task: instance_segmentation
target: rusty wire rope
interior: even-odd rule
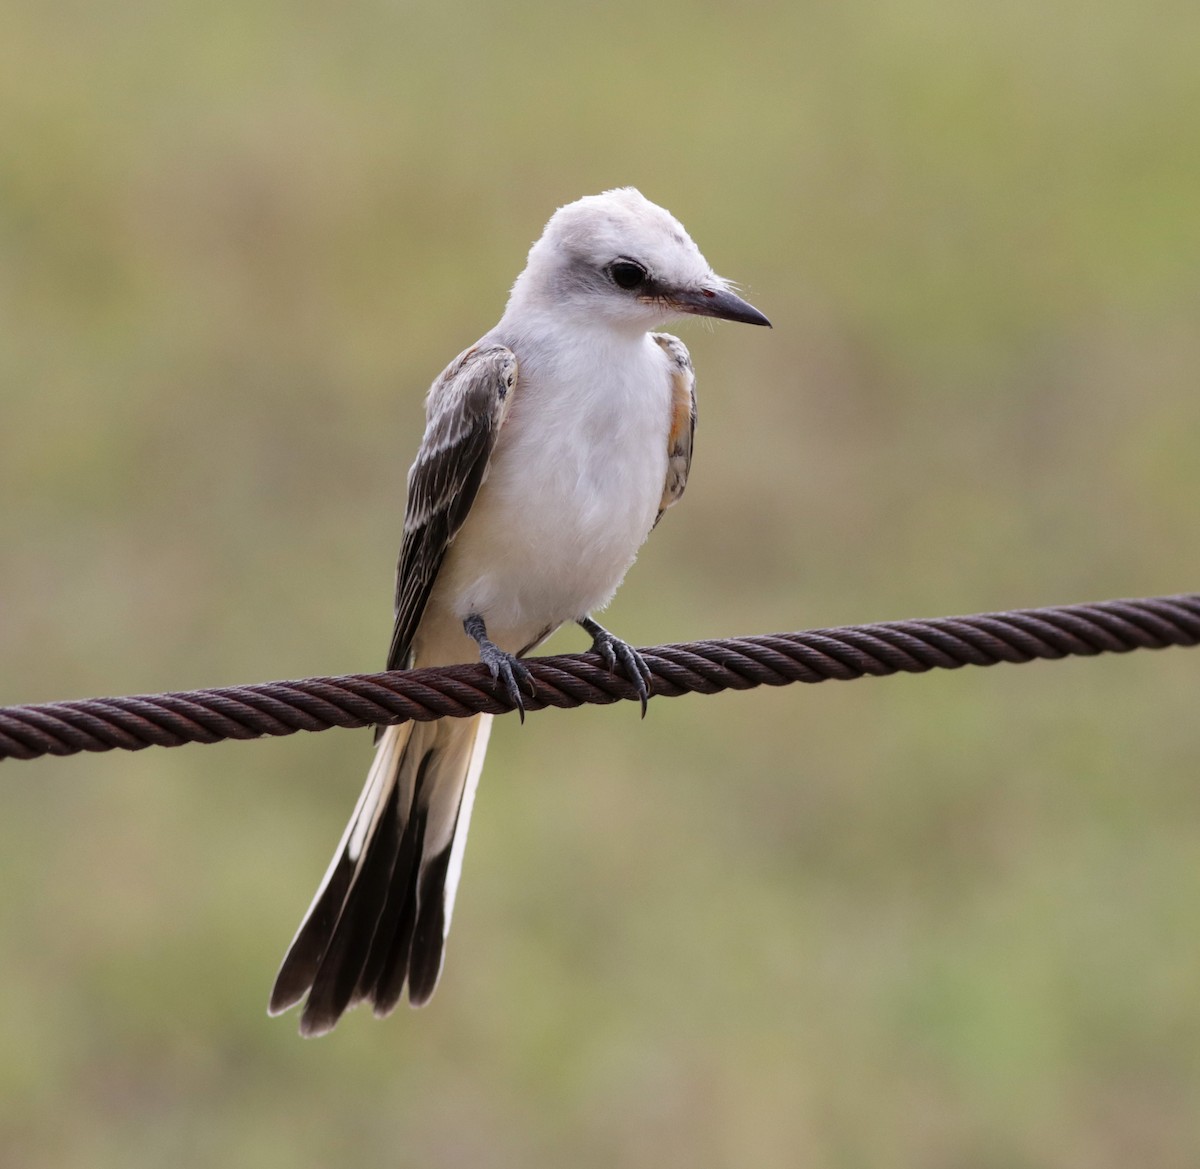
[[[651,695],[665,697],[738,689],[947,669],[1200,644],[1200,593],[918,620],[908,620],[659,646],[641,651],[651,671]],[[481,664],[317,678],[168,693],[0,707],[0,758],[31,759],[41,756],[275,736],[340,727],[348,728],[511,711],[512,705]],[[624,677],[610,673],[595,654],[585,653],[530,659],[526,662],[538,688],[535,696],[524,699],[527,711],[636,699],[634,688]]]

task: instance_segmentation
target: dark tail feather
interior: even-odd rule
[[[319,1035],[331,1029],[350,1004],[377,927],[381,910],[397,875],[395,871],[403,832],[398,807],[399,784],[393,784],[380,821],[366,848],[357,876],[345,899],[343,907],[314,975],[300,1023],[302,1034]]]
[[[270,1015],[279,1014],[300,1002],[308,992],[353,880],[356,865],[343,853],[325,888],[321,891],[285,958],[274,985],[268,1008]]]
[[[308,996],[300,1022],[301,1033],[312,1037],[329,1031],[348,1007],[363,999],[373,1002],[376,1015],[385,1015],[397,1005],[407,983],[411,1005],[426,1003],[437,985],[473,793],[487,739],[486,726],[455,722],[389,728],[381,739],[366,787],[324,881],[283,962],[270,1001],[270,1014],[280,1013]],[[431,839],[440,846],[436,855],[425,855]]]
[[[393,877],[378,919],[378,924],[356,986],[355,999],[374,1002],[376,1014],[383,1015],[393,1009],[402,993],[418,910],[418,883],[423,854],[428,809],[418,799],[414,799],[414,811],[400,840]],[[380,992],[397,970],[399,974],[394,996],[384,1010]],[[423,760],[417,776],[417,790],[422,791],[433,752],[429,751]]]
[[[429,863],[421,877],[417,902],[418,913],[409,962],[408,981],[409,1002],[414,1006],[421,1006],[432,996],[440,976],[445,941],[445,900],[442,894],[446,881],[451,850],[448,845],[438,856]]]
[[[385,928],[382,921],[359,986],[360,997],[373,1002],[376,1016],[383,1017],[393,1010],[401,998],[409,970],[414,933],[418,915],[417,888],[426,822],[423,816],[413,822],[412,833],[406,842],[410,847],[406,853],[403,848],[398,867],[407,864],[408,880],[404,888],[397,881],[393,886],[393,893],[385,910],[390,928]]]

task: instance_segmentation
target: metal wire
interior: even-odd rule
[[[641,651],[652,673],[651,695],[663,697],[737,689],[947,669],[1200,644],[1200,593],[919,620],[909,620],[659,646]],[[31,759],[41,756],[287,735],[300,730],[312,731],[511,711],[513,707],[481,664],[316,678],[191,691],[0,707],[0,758]],[[589,653],[530,659],[526,663],[537,684],[537,695],[525,698],[525,710],[609,703],[638,696],[626,678],[610,673],[596,655]]]

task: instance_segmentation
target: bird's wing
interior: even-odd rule
[[[687,348],[679,339],[668,334],[651,334],[668,357],[672,392],[672,412],[667,448],[668,460],[667,473],[656,522],[666,510],[680,499],[686,487],[691,465],[696,416],[695,379],[694,371]]]
[[[517,361],[511,350],[499,344],[465,350],[435,381],[428,395],[426,431],[408,478],[408,495],[397,577],[394,630],[387,661],[387,669],[407,668],[411,663],[412,642],[446,551],[464,522],[487,472],[496,439],[510,406],[517,375]]]

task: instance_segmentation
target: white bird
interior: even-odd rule
[[[650,530],[686,488],[696,410],[692,364],[681,340],[653,330],[684,313],[768,326],[769,321],[716,275],[677,219],[631,187],[580,199],[557,210],[533,245],[498,325],[450,364],[428,392],[426,432],[410,473],[388,669],[483,660],[518,707],[531,676],[519,660],[564,623],[578,622],[612,670],[619,666],[646,702],[648,669],[638,653],[590,617],[610,601]],[[413,1006],[427,1002],[440,976],[474,795],[484,759],[491,715],[389,726],[382,732],[363,791],[328,870],[281,966],[268,1008],[275,1015],[306,999],[300,1033],[315,1036],[329,1031],[348,1007],[366,999],[381,1017],[396,1007],[406,985]]]

